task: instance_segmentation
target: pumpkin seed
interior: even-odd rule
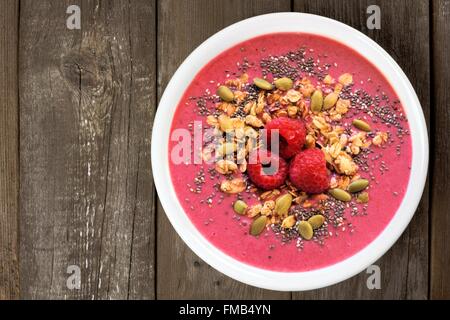
[[[313,228],[309,222],[305,221],[300,221],[298,225],[298,231],[300,235],[300,236],[306,240],[310,240],[313,236]]]
[[[371,130],[371,128],[369,124],[364,121],[359,119],[356,119],[352,122],[355,127],[363,131],[370,132]]]
[[[319,215],[314,215],[308,219],[308,223],[312,226],[313,229],[317,229],[321,227],[323,224],[325,220],[325,218],[323,215],[317,214]]]
[[[254,236],[257,236],[262,233],[266,226],[267,220],[268,218],[265,216],[259,216],[259,217],[255,219],[252,223],[250,227],[250,234]]]
[[[364,192],[360,193],[357,197],[357,202],[362,203],[367,203],[369,200],[369,194],[367,192]]]
[[[351,195],[347,192],[341,189],[337,188],[329,190],[329,193],[336,199],[342,201],[347,202],[351,200]]]
[[[267,81],[263,79],[259,78],[254,78],[253,83],[259,88],[265,90],[271,90],[273,89],[273,85]]]
[[[288,193],[285,194],[277,198],[275,202],[275,206],[274,210],[277,214],[282,216],[287,215],[287,214],[292,203],[292,195]]]
[[[311,102],[310,107],[313,112],[317,112],[316,113],[321,111],[323,106],[323,95],[321,90],[315,90],[311,97]]]
[[[338,99],[338,94],[334,92],[331,92],[325,97],[323,107],[326,111],[327,110],[333,107],[336,103]]]
[[[274,81],[276,88],[281,90],[286,91],[292,88],[293,86],[293,82],[290,78],[284,77]]]
[[[369,185],[369,181],[366,179],[360,179],[353,181],[348,187],[348,191],[352,193],[355,193],[363,190]]]
[[[221,99],[227,102],[229,102],[233,101],[234,97],[234,93],[226,86],[222,85],[223,86],[219,86],[216,93]]]
[[[233,207],[235,212],[239,214],[239,215],[243,215],[245,212],[248,206],[247,205],[244,201],[240,200],[238,200],[234,203]]]

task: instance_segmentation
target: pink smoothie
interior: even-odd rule
[[[186,91],[178,106],[173,119],[172,130],[179,128],[189,128],[194,120],[203,122],[206,128],[206,117],[198,113],[198,100],[193,97],[209,97],[216,92],[218,84],[239,75],[244,71],[248,73],[250,79],[261,76],[263,72],[260,62],[272,56],[286,56],[290,52],[296,52],[300,47],[304,47],[304,60],[311,58],[319,70],[324,70],[335,78],[344,73],[352,73],[354,82],[353,91],[362,90],[373,99],[368,102],[362,97],[354,101],[359,108],[352,109],[342,123],[350,124],[355,117],[363,119],[379,131],[390,132],[391,141],[382,147],[371,148],[374,152],[368,155],[367,164],[369,171],[360,171],[361,176],[372,181],[369,188],[370,200],[365,206],[358,204],[359,214],[351,215],[352,204],[347,204],[342,225],[328,228],[329,236],[321,243],[310,241],[304,241],[300,249],[294,241],[283,243],[270,228],[258,237],[249,235],[250,218],[236,215],[232,207],[237,195],[227,195],[217,190],[217,184],[223,179],[218,175],[210,175],[215,165],[209,164],[174,164],[169,157],[171,177],[179,201],[192,222],[205,238],[226,254],[244,263],[269,270],[293,272],[311,270],[328,266],[348,258],[364,248],[380,234],[393,217],[401,202],[407,187],[410,174],[411,154],[411,145],[407,120],[401,118],[403,110],[393,89],[380,71],[362,56],[352,49],[331,39],[309,34],[293,33],[279,33],[262,36],[246,41],[227,50],[208,63],[196,76]],[[399,136],[396,125],[388,125],[385,120],[389,111],[394,113],[403,130]],[[376,103],[377,117],[371,117],[358,110],[366,104],[372,109]],[[215,101],[208,98],[200,103],[202,108],[213,110]],[[249,204],[256,202],[257,194],[244,193],[243,198]],[[305,69],[300,73],[318,81],[317,75],[308,75],[309,70]],[[169,144],[169,151],[178,143],[172,140]],[[196,184],[196,178],[204,183]],[[269,72],[268,79],[273,78]],[[198,193],[194,192],[199,185]]]

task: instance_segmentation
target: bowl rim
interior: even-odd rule
[[[425,185],[427,175],[429,150],[427,128],[420,102],[410,82],[400,67],[384,49],[371,39],[359,31],[341,22],[321,16],[303,13],[282,12],[256,16],[233,24],[216,33],[201,44],[187,57],[174,74],[162,95],[156,114],[152,131],[151,154],[153,177],[160,201],[169,220],[178,234],[193,252],[215,269],[236,280],[260,288],[282,291],[299,291],[315,289],[331,285],[345,280],[362,271],[379,259],[399,238],[410,222],[420,201]],[[280,32],[295,32],[310,33],[330,38],[340,42],[360,53],[380,70],[396,92],[403,106],[409,122],[412,145],[412,159],[410,177],[405,195],[396,213],[382,232],[368,245],[353,255],[339,262],[322,268],[300,272],[284,272],[262,269],[242,262],[225,254],[209,242],[195,227],[183,209],[174,190],[171,180],[168,162],[169,146],[169,134],[174,113],[186,89],[201,68],[223,51],[243,41],[262,35]]]

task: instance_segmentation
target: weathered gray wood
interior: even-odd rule
[[[450,80],[450,63],[448,56],[450,49],[450,0],[435,0],[432,7],[433,53],[433,77],[432,81],[433,93],[432,107],[433,113],[431,130],[434,136],[434,141],[431,160],[432,168],[431,188],[432,192],[431,201],[431,219],[432,223],[431,230],[431,263],[430,268],[431,278],[430,299],[450,299],[450,277],[449,273],[450,257],[450,200],[446,193],[450,186],[450,146],[449,142],[450,120],[449,104],[450,98],[448,87]]]
[[[429,1],[425,0],[416,1],[364,0],[335,1],[331,0],[294,0],[294,7],[295,11],[312,13],[330,17],[348,24],[368,35],[388,51],[403,69],[415,88],[421,102],[426,118],[429,119],[430,112],[429,59]],[[426,299],[428,294],[428,187],[426,187],[421,203],[408,229],[388,253],[377,263],[381,268],[382,290],[367,290],[366,281],[368,275],[364,272],[340,284],[324,289],[303,293],[296,293],[292,296],[297,299],[317,298],[360,299],[380,298],[403,299]],[[368,6],[373,4],[381,6],[381,30],[368,30],[366,26],[367,15],[366,10]]]
[[[150,145],[152,122],[155,105],[155,1],[40,1],[26,0],[21,2],[20,49],[20,164],[21,226],[20,263],[22,298],[106,299],[113,298],[154,298],[154,192],[150,162]],[[66,29],[67,7],[77,3],[81,8],[82,30],[70,30]],[[81,290],[69,290],[66,285],[68,265],[75,265],[81,267]]]
[[[290,11],[290,1],[254,0],[250,1],[186,0],[166,0],[158,2],[158,92],[160,96],[178,66],[188,54],[206,38],[228,25],[251,16],[278,11]],[[177,235],[164,214],[162,207],[158,205],[157,242],[157,298],[162,299],[182,298],[193,299],[281,299],[290,298],[290,293],[282,293],[263,290],[244,285],[227,277],[213,269],[197,257],[183,242]]]
[[[19,181],[18,150],[18,98],[17,65],[18,23],[18,0],[13,0],[0,1],[0,299],[15,299],[19,298],[18,245],[18,189]]]

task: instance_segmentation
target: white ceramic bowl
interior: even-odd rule
[[[376,43],[360,32],[340,22],[319,16],[300,13],[274,13],[251,18],[229,26],[208,39],[189,55],[176,72],[169,83],[161,99],[154,123],[152,139],[152,164],[155,183],[163,208],[176,231],[189,247],[201,258],[211,266],[230,277],[242,282],[258,287],[275,290],[289,291],[308,290],[331,285],[344,280],[360,272],[376,261],[395,243],[407,226],[413,216],[421,197],[426,179],[428,163],[428,141],[426,125],[420,103],[410,82],[396,62]],[[386,77],[399,97],[409,120],[413,148],[411,176],[404,199],[394,217],[378,237],[362,250],[350,257],[338,263],[327,267],[306,272],[277,272],[262,269],[245,264],[225,254],[205,239],[189,220],[178,200],[171,182],[168,161],[168,146],[171,122],[176,108],[183,94],[195,75],[212,59],[225,50],[241,42],[257,36],[277,32],[299,32],[317,34],[334,39],[356,50],[374,64]]]

